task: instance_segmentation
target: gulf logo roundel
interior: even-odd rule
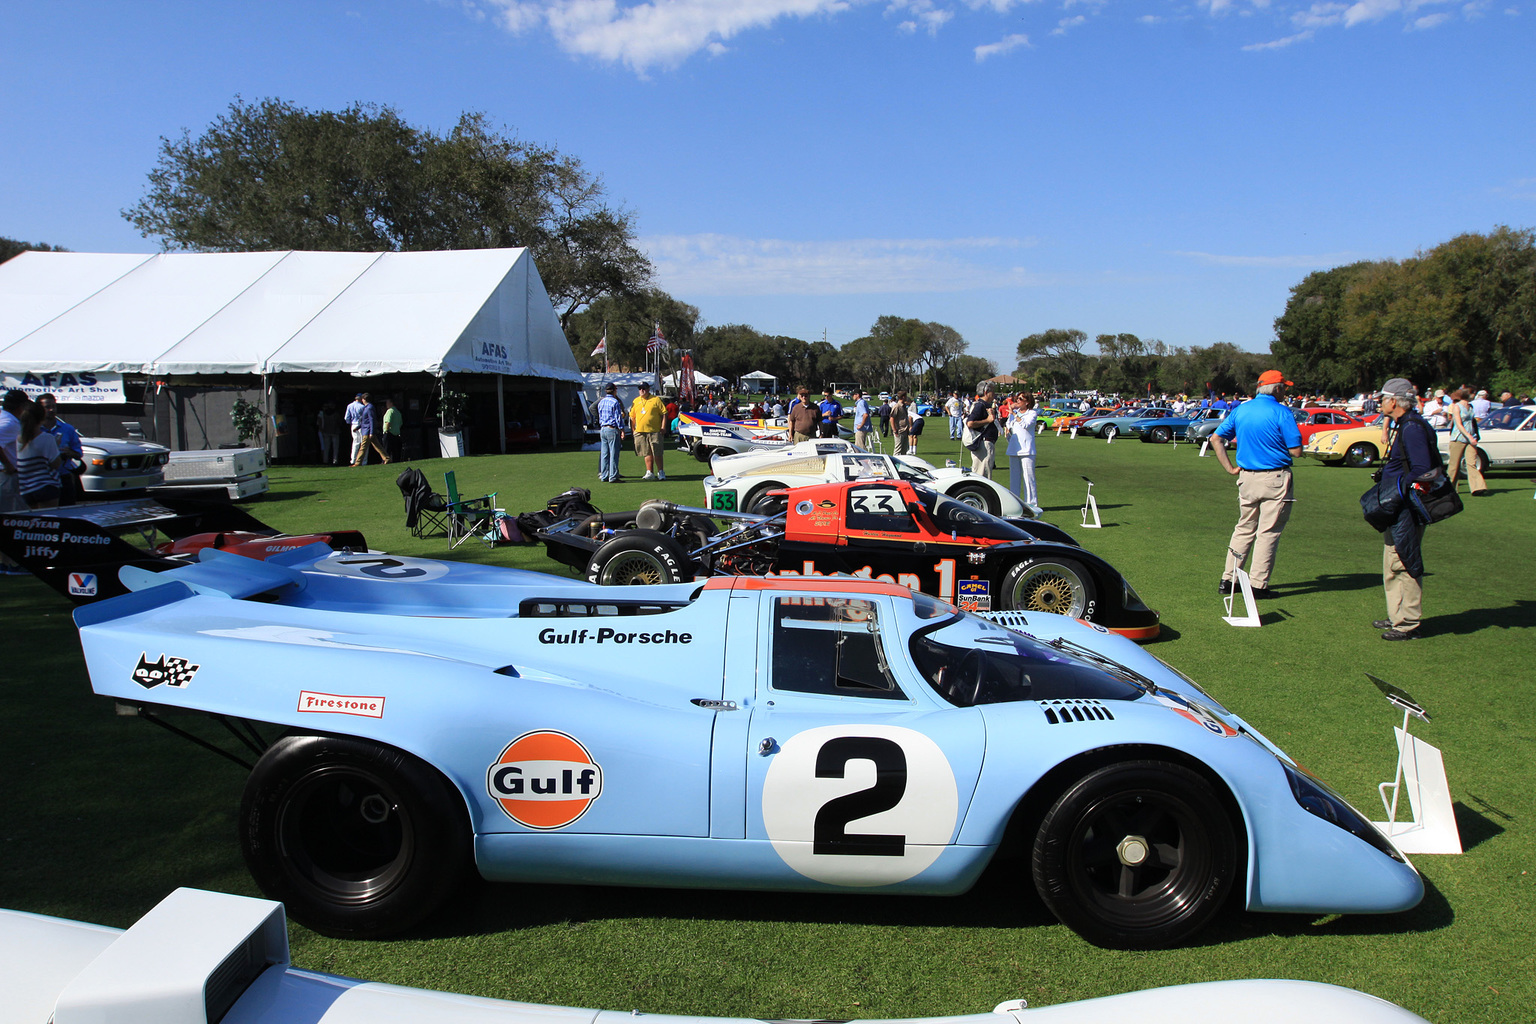
[[[547,830],[562,828],[578,820],[602,793],[602,770],[579,741],[567,734],[552,730],[539,730],[523,734],[508,745],[487,772],[487,790],[510,818],[529,828]]]

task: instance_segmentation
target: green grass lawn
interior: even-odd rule
[[[297,965],[378,980],[515,999],[615,1009],[775,1018],[899,1017],[982,1011],[1009,997],[1048,1004],[1147,987],[1226,978],[1285,977],[1344,984],[1391,999],[1437,1022],[1536,1020],[1536,845],[1526,827],[1536,818],[1536,715],[1530,695],[1536,651],[1536,487],[1524,474],[1491,473],[1492,492],[1426,535],[1425,638],[1384,644],[1369,623],[1384,614],[1379,536],[1363,524],[1356,502],[1368,475],[1304,461],[1296,470],[1296,508],[1283,539],[1261,630],[1227,627],[1215,588],[1236,510],[1235,483],[1192,448],[1042,436],[1037,479],[1047,516],[1118,567],[1163,618],[1165,636],[1150,649],[1204,685],[1373,817],[1381,817],[1374,787],[1394,770],[1393,728],[1399,717],[1364,677],[1367,670],[1407,688],[1435,717],[1414,731],[1443,749],[1466,854],[1415,857],[1428,891],[1419,909],[1387,918],[1228,914],[1186,949],[1134,953],[1097,950],[1055,922],[1032,895],[1026,869],[993,869],[974,892],[959,898],[842,897],[555,886],[478,885],[410,938],[384,942],[342,942],[292,928]],[[180,884],[256,895],[235,841],[242,770],[141,721],[113,716],[111,702],[91,696],[67,603],[32,579],[0,578],[8,654],[0,742],[5,812],[0,818],[0,906],[124,926]],[[634,508],[643,496],[701,505],[704,465],[670,452],[668,481],[637,483],[638,459],[624,455],[625,484],[596,483],[597,453],[548,452],[415,463],[436,486],[452,467],[466,496],[497,490],[501,507],[524,512],[571,485],[590,487],[600,508]],[[276,467],[272,493],[247,507],[284,531],[359,528],[377,549],[445,557],[443,540],[416,541],[405,531],[394,466],[357,469]],[[538,547],[488,549],[468,543],[453,556],[563,573]],[[1078,531],[1085,475],[1094,480],[1105,529]],[[956,443],[929,433],[919,454],[937,463],[961,456]]]

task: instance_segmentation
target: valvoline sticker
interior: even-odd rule
[[[508,745],[487,772],[487,791],[513,820],[530,828],[545,830],[562,828],[578,820],[602,793],[602,770],[580,742],[568,734],[552,730],[540,730],[523,734]]]

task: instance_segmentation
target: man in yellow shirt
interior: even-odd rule
[[[638,387],[638,395],[631,405],[630,416],[636,452],[644,461],[646,470],[642,480],[666,479],[663,464],[666,425],[665,404],[661,398],[652,396],[650,383],[642,382]]]

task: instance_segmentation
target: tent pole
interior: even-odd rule
[[[551,379],[549,385],[551,435],[551,444],[559,444],[559,422],[557,416],[558,403],[555,381]]]
[[[497,401],[500,442],[500,450],[502,454],[507,454],[505,405],[504,400],[504,374],[496,373],[497,391]]]

